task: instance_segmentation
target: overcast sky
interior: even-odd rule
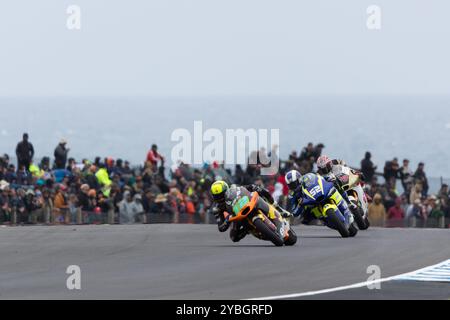
[[[268,0],[9,0],[2,0],[0,6],[0,96],[67,95],[291,95],[338,94],[448,94],[450,86],[450,0],[422,0],[369,1],[361,0],[329,1]],[[371,31],[366,28],[367,6],[378,4],[382,10],[382,28],[378,31]],[[81,7],[81,31],[70,31],[66,28],[67,8],[71,3]]]

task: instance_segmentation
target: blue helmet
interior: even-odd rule
[[[297,189],[300,184],[301,179],[302,177],[301,173],[296,170],[290,170],[285,176],[285,180],[290,190],[294,190]]]

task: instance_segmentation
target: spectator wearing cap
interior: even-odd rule
[[[61,140],[57,146],[54,151],[54,155],[55,159],[54,161],[56,170],[57,169],[65,169],[67,163],[68,155],[68,154],[70,150],[69,148],[66,148],[67,142],[65,139],[61,139]]]
[[[29,141],[29,137],[27,133],[25,133],[24,132],[22,141],[17,144],[16,151],[16,156],[18,160],[18,166],[16,167],[20,168],[22,166],[23,166],[28,170],[35,153],[33,145]]]
[[[441,201],[434,195],[433,195],[429,197],[428,198],[426,202],[426,208],[427,216],[434,219],[438,219],[444,216],[445,214],[443,210],[442,209]]]
[[[174,208],[170,205],[167,196],[163,194],[158,194],[158,195],[154,200],[154,205],[152,208],[152,213],[167,214],[174,214],[175,212]]]

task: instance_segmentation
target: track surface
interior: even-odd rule
[[[238,244],[231,243],[227,234],[220,234],[214,225],[165,225],[92,226],[56,226],[0,227],[0,299],[242,299],[254,298],[326,289],[366,281],[369,276],[366,272],[368,265],[380,265],[383,278],[405,273],[438,263],[450,258],[450,230],[434,229],[372,229],[359,233],[355,239],[341,239],[335,231],[320,227],[296,227],[297,232],[301,235],[300,246],[278,248],[249,236]],[[450,299],[450,284],[435,284],[397,281],[382,284],[382,290],[369,290],[364,288],[309,297],[309,299],[360,298],[406,299],[411,298]],[[80,265],[82,290],[69,291],[66,287],[66,270],[69,265]]]

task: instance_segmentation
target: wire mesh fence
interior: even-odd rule
[[[169,224],[211,224],[215,223],[215,219],[213,215],[206,213],[187,214],[185,213],[137,213],[131,217],[125,217],[115,210],[103,211],[85,211],[80,208],[72,208],[56,209],[47,206],[31,212],[23,211],[13,208],[10,210],[0,210],[0,225],[8,225],[12,226],[23,225],[78,225],[89,224],[93,225],[98,224]]]
[[[22,225],[80,225],[87,224],[92,225],[107,224],[111,225],[116,224],[216,224],[215,216],[207,212],[191,214],[181,213],[150,213],[142,212],[126,218],[117,211],[112,209],[107,211],[95,210],[97,211],[85,211],[80,208],[72,208],[56,209],[49,206],[44,206],[43,208],[30,212],[18,210],[17,208],[7,211],[0,209],[0,224],[13,226]],[[429,217],[426,219],[412,217],[404,219],[391,219],[380,221],[373,221],[372,227],[399,228],[450,228],[450,217],[442,217]],[[292,224],[298,224],[298,221],[292,220]]]

